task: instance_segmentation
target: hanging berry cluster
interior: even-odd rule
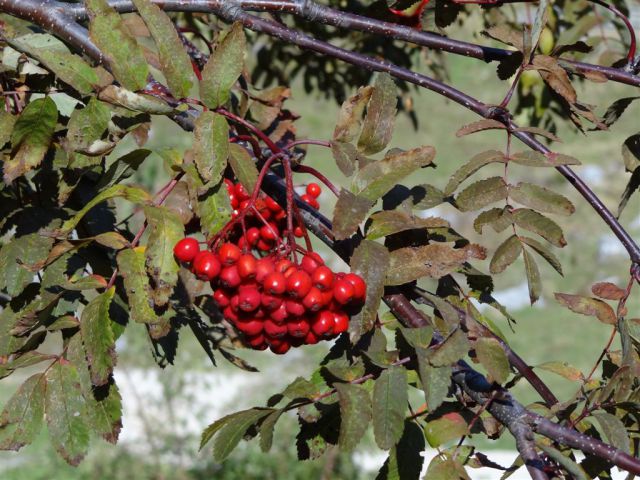
[[[260,183],[269,164],[265,164],[252,195],[240,184],[225,180],[233,211],[232,219],[208,244],[208,248],[201,250],[199,242],[193,238],[184,238],[175,245],[174,252],[176,259],[189,267],[199,279],[210,282],[213,290],[213,299],[226,319],[241,333],[246,346],[258,350],[269,349],[276,354],[285,354],[290,348],[334,338],[348,329],[350,316],[360,309],[366,298],[366,284],[360,276],[352,273],[337,273],[332,271],[312,248],[299,212],[293,201],[289,201],[285,210],[272,198],[260,191]],[[310,183],[301,198],[315,209],[319,207],[317,197],[322,193],[319,184]],[[306,249],[297,244],[294,238],[305,238]],[[290,177],[287,183],[288,193],[294,191]],[[292,200],[292,192],[287,199]]]

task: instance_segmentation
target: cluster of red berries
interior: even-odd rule
[[[276,244],[280,234],[286,226],[286,212],[268,196],[263,195],[251,206],[260,214],[251,216],[246,211],[244,228],[237,229],[235,223],[227,232],[225,242],[211,250],[201,250],[198,240],[185,237],[174,246],[174,253],[177,260],[189,266],[198,279],[210,282],[213,289],[213,299],[226,319],[241,333],[247,346],[259,350],[269,348],[275,353],[284,355],[291,347],[317,343],[323,339],[331,339],[348,329],[350,316],[363,305],[366,295],[366,284],[360,276],[352,273],[334,273],[316,252],[307,252],[297,265],[279,251]],[[236,217],[248,206],[249,197],[241,186],[227,183]],[[317,203],[316,197],[321,192],[315,183],[307,186],[307,196]],[[257,221],[264,223],[259,229]]]

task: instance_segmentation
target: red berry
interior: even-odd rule
[[[235,323],[236,328],[240,331],[246,335],[253,336],[257,335],[263,332],[263,322],[255,318],[249,317],[249,319],[245,319],[239,318]]]
[[[312,275],[318,267],[324,264],[324,262],[320,256],[315,252],[310,252],[303,257],[300,263],[301,268],[309,274]]]
[[[278,237],[278,230],[277,226],[273,223],[269,223],[268,225],[263,225],[260,229],[260,236],[265,242],[272,243],[276,241]]]
[[[278,308],[270,312],[270,318],[276,323],[282,324],[289,316],[286,306],[285,302],[282,302]]]
[[[344,332],[348,330],[349,322],[349,318],[347,314],[343,312],[335,312],[334,317],[335,325],[334,323],[333,334],[339,334]]]
[[[223,308],[229,305],[230,301],[230,297],[228,293],[223,289],[219,288],[214,291],[212,297],[215,302],[219,308]]]
[[[287,353],[290,350],[291,346],[287,341],[284,341],[280,342],[276,345],[272,343],[269,346],[270,350],[274,353],[280,355]]]
[[[239,292],[238,297],[239,305],[239,309],[245,312],[251,312],[255,310],[259,307],[261,300],[261,296],[256,288],[249,288],[243,290]]]
[[[309,183],[306,188],[306,193],[312,197],[314,198],[318,198],[322,191],[321,187],[316,183]]]
[[[238,313],[239,309],[239,297],[236,293],[236,295],[233,295],[230,299],[229,305],[231,308],[233,312]]]
[[[351,283],[344,279],[339,279],[334,284],[333,291],[334,299],[339,303],[344,305],[350,302],[353,298],[355,289]]]
[[[288,313],[292,316],[302,316],[306,310],[303,304],[295,300],[286,299],[285,302],[286,309]]]
[[[312,207],[316,209],[319,209],[319,203],[315,198],[310,195],[306,194],[302,194],[304,195],[301,195],[301,199],[306,203]]]
[[[292,272],[287,279],[287,292],[291,297],[300,299],[305,297],[309,292],[312,286],[311,277],[305,271],[296,269],[296,271]],[[285,272],[285,277],[287,276]]]
[[[325,291],[330,290],[333,285],[334,275],[332,270],[328,266],[321,265],[313,272],[312,277],[312,284],[320,290]]]
[[[281,206],[272,198],[268,196],[265,199],[265,204],[268,209],[275,213],[277,213],[283,210]]]
[[[278,260],[275,265],[275,270],[278,272],[283,273],[293,265],[291,261],[285,258]]]
[[[313,345],[318,343],[319,342],[319,338],[318,337],[314,332],[310,330],[306,336],[304,340],[304,343],[309,345]]]
[[[358,275],[353,273],[349,273],[344,276],[344,280],[350,283],[354,288],[354,299],[360,301],[364,301],[366,297],[366,284],[364,280]]]
[[[232,265],[224,268],[221,270],[219,278],[220,283],[223,287],[230,288],[235,288],[239,286],[241,282],[241,279],[236,265]]]
[[[232,243],[225,243],[221,245],[218,251],[218,255],[220,260],[223,265],[228,266],[235,264],[241,256],[242,252],[238,246]]]
[[[283,275],[284,275],[286,279],[287,279],[296,272],[298,271],[298,269],[297,267],[292,265],[285,271]]]
[[[282,298],[278,296],[275,296],[265,292],[261,296],[261,303],[266,309],[270,310],[274,310],[280,307],[283,302]]]
[[[333,298],[333,291],[334,290],[330,289],[323,292],[322,293],[322,304],[325,306],[329,305],[332,302]]]
[[[266,276],[263,282],[263,286],[265,291],[273,295],[280,295],[284,293],[286,289],[286,283],[287,281],[283,274],[276,271],[271,273]]]
[[[287,327],[289,335],[296,338],[302,338],[306,337],[310,330],[310,326],[307,320],[303,318],[298,318],[291,321],[287,322]]]
[[[253,348],[259,350],[263,350],[268,347],[267,346],[264,335],[260,334],[253,336],[247,336],[246,339],[246,343]]]
[[[244,254],[239,258],[237,262],[237,266],[239,274],[242,279],[254,278],[256,275],[257,261],[255,257],[251,254]]]
[[[271,320],[266,320],[264,323],[264,329],[265,333],[271,337],[278,338],[285,336],[288,332],[288,328],[286,324],[280,324],[276,323]]]
[[[294,236],[298,238],[302,238],[304,236],[304,232],[302,228],[300,226],[296,226],[294,229]]]
[[[213,253],[209,251],[200,251],[193,260],[193,272],[199,279],[210,281],[217,277],[221,272],[221,266],[219,261]]]
[[[321,309],[324,305],[322,292],[316,287],[312,287],[304,298],[302,303],[308,311],[315,312]]]
[[[239,201],[235,193],[230,193],[229,196],[230,202],[230,206],[235,210],[237,210],[239,206]]]
[[[302,346],[305,342],[304,343],[304,338],[292,337],[294,336],[289,335],[287,339],[288,343],[292,346],[290,347],[296,348]]]
[[[180,262],[189,263],[193,261],[196,256],[200,251],[199,244],[197,240],[193,238],[185,238],[177,242],[173,250],[175,256]]]
[[[247,191],[241,183],[237,183],[234,189],[235,193],[241,201],[249,199],[250,197],[249,193]]]
[[[324,310],[315,315],[311,325],[311,329],[313,333],[320,337],[325,336],[329,336],[333,333],[334,325],[335,327],[334,313]]]
[[[274,272],[275,269],[273,261],[270,257],[265,257],[258,260],[256,264],[256,274],[255,278],[258,283],[263,283],[265,279],[270,273]]]
[[[225,307],[223,311],[223,316],[228,320],[232,322],[237,322],[239,318],[238,316],[233,310],[230,305],[226,307]]]
[[[266,252],[270,251],[272,247],[271,246],[268,242],[265,241],[261,238],[258,242],[256,246],[259,250]]]
[[[258,228],[256,227],[251,227],[246,231],[245,238],[249,245],[254,246],[257,244],[260,239],[260,232]]]

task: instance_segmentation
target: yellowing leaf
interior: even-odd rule
[[[600,300],[584,296],[560,293],[555,293],[555,297],[558,301],[558,302],[567,307],[574,312],[590,316],[594,316],[604,323],[607,324],[615,325],[617,321],[615,312],[608,304]]]

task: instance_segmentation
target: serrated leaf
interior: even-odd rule
[[[514,223],[524,229],[539,235],[553,245],[560,248],[564,247],[567,243],[565,239],[561,228],[557,223],[545,216],[533,210],[527,209],[518,209],[513,212]]]
[[[439,456],[435,456],[429,465],[424,478],[426,480],[470,480],[470,478],[466,472],[464,466],[457,462],[455,460],[447,456],[443,461]]]
[[[378,153],[386,147],[392,137],[395,120],[397,101],[397,88],[394,81],[390,75],[386,73],[379,73],[374,84],[372,94],[369,102],[367,106],[367,111],[360,136],[358,140],[358,149],[366,155]]]
[[[352,272],[361,276],[367,285],[365,304],[359,312],[351,317],[349,328],[351,342],[355,344],[363,334],[371,329],[375,323],[379,305],[384,291],[384,284],[385,274],[389,264],[389,253],[385,247],[377,243],[367,240],[363,240],[354,252],[350,262]]]
[[[184,237],[184,227],[178,215],[167,208],[147,206],[144,209],[150,232],[145,254],[147,271],[153,280],[152,296],[156,306],[163,306],[167,304],[171,293],[177,282],[179,266],[174,259],[173,249],[177,242]]]
[[[202,80],[200,84],[200,93],[202,101],[211,109],[224,105],[229,101],[231,89],[240,76],[242,72],[246,55],[246,40],[242,24],[236,22],[210,57],[202,71]]]
[[[399,285],[427,276],[431,278],[440,278],[455,271],[470,259],[476,258],[480,259],[485,258],[485,249],[475,244],[469,244],[461,248],[456,249],[446,244],[435,243],[423,246],[402,248],[392,251],[390,255],[390,262],[385,281],[387,285]]]
[[[543,79],[558,95],[562,96],[565,100],[571,104],[577,103],[577,94],[571,82],[567,73],[558,63],[557,59],[544,55],[534,55],[532,64],[540,74]]]
[[[462,190],[455,199],[456,205],[460,211],[466,212],[479,210],[495,202],[506,199],[508,191],[507,186],[502,177],[490,177],[476,182]]]
[[[171,20],[165,12],[148,0],[134,0],[133,2],[152,36],[158,49],[161,70],[167,80],[170,90],[176,98],[184,98],[189,96],[190,91],[196,80],[190,59]]]
[[[58,453],[71,465],[78,465],[87,453],[89,442],[89,430],[81,414],[84,404],[77,370],[71,363],[58,361],[46,372],[46,399],[45,403],[47,423],[51,442]]]
[[[117,256],[118,268],[123,278],[125,288],[127,293],[128,303],[131,319],[137,323],[146,323],[151,324],[157,322],[157,317],[149,302],[150,292],[150,288],[145,266],[145,254],[144,249],[127,249],[119,252]]]
[[[576,295],[560,293],[555,293],[555,297],[558,302],[567,307],[574,312],[589,316],[594,316],[602,322],[606,324],[615,325],[617,321],[615,312],[610,305],[598,299]]]
[[[359,226],[365,219],[367,214],[373,205],[372,201],[352,193],[346,189],[342,189],[334,208],[332,224],[332,228],[335,238],[339,240],[348,238],[356,232]]]
[[[53,244],[53,239],[44,237],[36,233],[32,233],[21,237],[15,237],[4,244],[0,250],[0,290],[6,290],[9,295],[13,297],[21,293],[25,286],[33,280],[34,273],[25,267],[41,262],[45,260]]]
[[[333,134],[333,138],[334,142],[352,142],[359,132],[362,124],[361,120],[364,110],[368,103],[374,90],[372,86],[360,87],[356,93],[350,97],[342,104]]]
[[[479,214],[474,221],[473,227],[481,235],[485,226],[489,225],[495,232],[500,233],[513,224],[513,219],[509,208],[497,208],[497,207],[485,211]]]
[[[226,167],[229,156],[230,147],[229,144],[229,127],[227,121],[223,116],[210,111],[204,111],[198,118],[195,123],[194,137],[194,160],[200,175],[204,182],[219,182]]]
[[[9,184],[19,177],[40,165],[50,145],[58,118],[58,111],[56,105],[50,97],[34,100],[27,105],[15,122],[11,138],[12,153],[11,158],[4,161],[3,166],[4,182]]]
[[[476,155],[468,162],[459,168],[451,177],[444,191],[444,196],[448,196],[452,195],[461,183],[483,167],[493,163],[505,163],[507,160],[503,152],[495,150],[489,150]]]
[[[70,167],[82,167],[89,166],[101,163],[101,156],[90,157],[81,153],[76,152],[88,149],[93,143],[101,139],[103,133],[107,130],[111,115],[109,108],[103,103],[92,97],[85,108],[74,110],[69,120],[67,132],[67,144],[65,148],[68,154]]]
[[[423,431],[414,423],[408,420],[404,422],[404,428],[402,436],[397,445],[391,450],[387,459],[376,477],[376,480],[410,480],[419,478],[424,458],[421,454],[425,448],[425,441]]]
[[[526,249],[523,249],[523,255],[527,280],[530,299],[530,303],[533,305],[539,298],[541,293],[542,287],[539,270],[534,258]]]
[[[373,425],[375,440],[379,448],[387,450],[393,447],[401,438],[404,426],[404,418],[408,400],[407,385],[407,372],[402,366],[392,366],[382,372],[375,383],[373,391]]]
[[[385,210],[374,214],[369,217],[371,223],[367,231],[367,238],[372,240],[408,230],[416,229],[445,228],[449,228],[449,222],[439,217],[430,217],[424,218],[418,217],[402,209],[399,208],[394,210]]]
[[[427,184],[423,184],[417,186],[412,189],[414,199],[414,208],[420,210],[430,209],[443,203],[445,199],[443,192],[434,186]]]
[[[389,151],[382,160],[373,161],[359,170],[353,180],[352,189],[357,195],[373,202],[377,200],[394,187],[401,180],[418,169],[432,164],[436,149],[430,146],[424,146],[406,151]]]
[[[565,197],[552,191],[540,186],[524,182],[521,182],[516,185],[509,188],[509,197],[519,203],[531,208],[536,211],[560,215],[570,215],[575,212],[575,208],[571,201]]]
[[[497,339],[486,337],[478,338],[474,346],[478,360],[485,368],[493,380],[501,385],[506,382],[510,373],[509,361],[501,344]]]
[[[433,328],[430,326],[424,326],[426,327],[413,328],[409,328],[399,327],[401,334],[408,344],[414,348],[427,348],[430,346],[433,335]]]
[[[202,232],[207,238],[211,238],[215,234],[222,229],[225,224],[231,219],[231,208],[229,196],[224,183],[221,182],[217,185],[213,185],[207,189],[204,193],[197,196],[197,201],[195,206],[195,210],[199,218]]]
[[[491,263],[489,266],[489,271],[494,274],[504,272],[509,265],[516,261],[522,252],[522,244],[516,234],[511,236],[501,243],[491,259]]]
[[[120,234],[116,232],[106,232],[93,237],[94,241],[99,244],[115,250],[121,250],[129,245],[129,241]]]
[[[525,244],[529,246],[541,256],[561,275],[563,275],[562,267],[560,262],[556,256],[543,244],[535,240],[525,236],[519,236],[520,240]]]
[[[540,369],[554,373],[563,377],[571,381],[580,381],[584,379],[584,377],[581,371],[569,364],[565,362],[555,362],[546,362],[535,367],[536,369]]]
[[[435,448],[459,438],[467,433],[468,427],[467,423],[463,417],[458,412],[450,412],[437,419],[429,421],[425,427],[425,436],[430,446]]]
[[[625,290],[610,282],[600,282],[593,285],[591,289],[593,294],[603,299],[616,301],[620,300],[626,296]]]
[[[109,66],[115,77],[123,87],[131,91],[142,90],[146,86],[149,69],[142,49],[128,29],[117,12],[109,6],[106,0],[87,0],[85,4],[90,17],[89,33],[92,40],[104,55]]]
[[[332,154],[340,171],[346,176],[349,177],[353,175],[355,171],[358,152],[355,146],[349,143],[333,141],[331,145]]]
[[[562,154],[552,153],[545,154],[535,151],[527,151],[510,155],[509,162],[531,167],[556,167],[562,165],[581,165],[580,161],[570,156]]]
[[[258,171],[254,161],[247,150],[238,144],[233,143],[229,145],[229,162],[238,180],[245,188],[250,195],[253,192],[258,178]]]
[[[275,426],[280,417],[285,411],[284,409],[280,409],[270,413],[264,420],[261,424],[259,429],[260,441],[260,445],[261,451],[265,453],[269,451],[272,445]]]
[[[465,356],[470,348],[466,334],[461,329],[457,329],[439,345],[430,349],[431,353],[429,359],[430,365],[438,367],[451,365]]]
[[[456,137],[462,137],[471,134],[492,129],[506,129],[506,126],[502,123],[496,120],[490,119],[483,119],[464,126],[459,129],[456,133]]]
[[[217,462],[221,462],[225,460],[244,436],[249,427],[255,424],[264,417],[275,411],[272,409],[250,409],[228,416],[220,420],[226,420],[220,426],[216,433],[213,443],[213,454],[214,458]],[[215,423],[207,429],[208,431]]]
[[[115,362],[115,341],[111,325],[111,319],[109,315],[109,308],[115,291],[113,287],[94,298],[83,310],[80,325],[80,330],[85,347],[90,371],[92,384],[98,386],[106,384],[111,376]]]
[[[62,224],[59,234],[65,235],[71,232],[77,225],[87,212],[100,203],[110,199],[121,197],[138,204],[151,202],[151,196],[145,191],[138,187],[132,187],[119,184],[112,186],[101,192],[84,206],[76,215]]]
[[[618,449],[630,455],[630,441],[627,429],[621,419],[607,412],[598,412],[591,415],[596,418],[602,429],[609,444]]]
[[[132,91],[125,88],[114,85],[108,85],[99,92],[98,98],[105,102],[122,107],[133,112],[161,115],[166,115],[174,112],[174,108],[160,98],[150,95],[138,93]]]
[[[24,446],[32,443],[39,432],[43,423],[45,400],[45,382],[43,374],[35,374],[27,379],[7,402],[0,416],[0,450],[18,450]]]
[[[372,407],[370,394],[365,388],[359,385],[347,384],[336,384],[335,388],[337,392],[339,400],[341,421],[338,444],[343,451],[348,452],[353,451],[365,433],[372,418]]]

